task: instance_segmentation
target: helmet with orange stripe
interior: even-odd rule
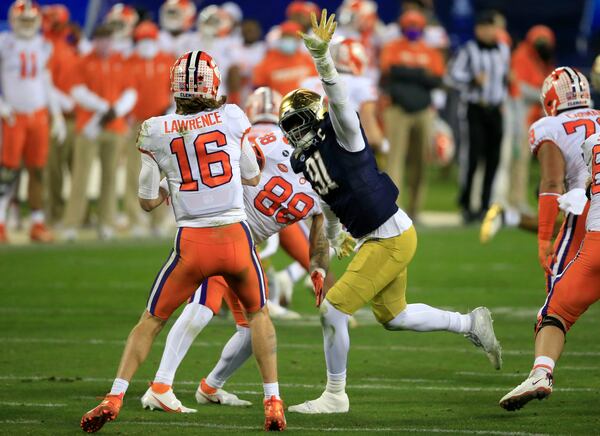
[[[282,100],[282,96],[276,91],[268,87],[259,87],[246,99],[245,110],[246,114],[252,124],[261,123],[272,123],[277,124],[279,120],[279,110]]]
[[[175,98],[192,99],[198,97],[209,99],[216,99],[221,79],[219,68],[213,59],[208,53],[199,50],[185,53],[176,60],[170,71],[171,89]]]
[[[364,47],[359,41],[349,38],[345,38],[331,45],[330,51],[336,67],[340,73],[341,72],[350,73],[356,75],[362,75],[364,72],[368,64],[368,56]]]
[[[9,10],[9,23],[16,36],[23,39],[29,39],[35,36],[40,31],[42,20],[41,10],[36,2],[25,0],[16,0],[11,6]]]
[[[561,111],[583,107],[591,107],[591,99],[589,82],[585,76],[579,71],[570,67],[558,67],[547,76],[543,83],[540,101],[547,116],[554,116]]]

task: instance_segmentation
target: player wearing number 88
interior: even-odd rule
[[[265,397],[265,430],[283,430],[286,424],[278,388],[275,332],[265,306],[266,282],[248,226],[245,222],[242,185],[256,185],[260,179],[260,172],[252,146],[246,137],[251,124],[238,106],[225,104],[223,99],[216,100],[221,76],[211,56],[201,50],[183,54],[171,68],[171,87],[176,101],[176,114],[147,119],[142,125],[137,143],[142,159],[138,196],[142,209],[149,211],[162,204],[170,194],[178,227],[173,249],[152,285],[146,309],[129,336],[112,389],[101,404],[84,415],[81,421],[82,430],[96,433],[107,421],[116,419],[129,382],[148,353],[155,338],[175,309],[188,300],[200,285],[212,276],[222,276],[239,299],[248,319],[255,354],[264,383]],[[182,411],[182,405],[172,402],[167,405],[172,411]],[[166,180],[160,181],[160,171],[166,173]]]
[[[327,216],[329,222],[338,219],[359,242],[359,249],[345,273],[329,291],[320,307],[327,369],[327,386],[319,398],[288,408],[289,411],[301,413],[344,413],[349,411],[349,400],[345,390],[347,357],[349,349],[348,319],[353,313],[369,302],[376,318],[387,330],[410,330],[423,331],[444,330],[465,334],[474,344],[483,348],[496,368],[501,366],[500,346],[494,335],[490,313],[486,308],[475,309],[470,315],[444,311],[422,304],[406,304],[407,269],[416,249],[416,232],[409,217],[396,206],[398,190],[389,177],[378,170],[356,113],[351,107],[345,85],[335,67],[328,48],[336,26],[334,16],[328,17],[324,9],[320,24],[312,14],[312,34],[303,36],[305,44],[313,58],[329,102],[327,108],[318,94],[305,89],[298,89],[285,96],[280,111],[280,125],[294,149],[291,161],[294,171],[303,174],[319,195],[334,213]],[[320,282],[314,280],[316,290]]]

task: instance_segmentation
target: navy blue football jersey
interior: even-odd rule
[[[396,201],[399,191],[388,175],[380,172],[361,126],[361,131],[366,147],[359,152],[349,152],[338,144],[333,126],[328,113],[325,117],[318,125],[316,139],[312,145],[299,153],[294,153],[291,159],[292,168],[297,173],[301,172],[321,198],[325,201],[354,238],[360,238],[377,229],[398,211]]]

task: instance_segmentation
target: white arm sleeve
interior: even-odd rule
[[[366,147],[360,128],[360,122],[358,116],[352,109],[350,104],[347,90],[343,81],[336,70],[329,50],[324,57],[315,58],[315,64],[321,78],[324,90],[329,100],[329,105],[331,121],[336,134],[339,145],[348,151],[353,152],[357,152],[362,150]]]
[[[114,110],[117,117],[121,117],[129,113],[134,107],[137,101],[137,91],[132,88],[127,88],[115,103],[114,106]]]
[[[63,92],[59,88],[53,87],[51,91],[54,94],[54,98],[58,101],[59,106],[64,113],[69,113],[73,111],[75,106],[75,102],[73,98],[69,95]]]
[[[75,101],[86,110],[103,113],[109,110],[110,106],[108,102],[91,91],[84,85],[77,85],[71,90],[71,94]]]
[[[141,153],[141,163],[142,165],[139,177],[138,197],[144,199],[155,199],[159,197],[160,175],[160,170],[158,164],[151,156],[146,153]]]
[[[255,152],[253,150],[249,140],[246,135],[242,138],[241,153],[240,163],[241,177],[244,179],[252,179],[260,174],[260,169],[257,160]]]
[[[465,46],[459,50],[458,54],[451,64],[449,74],[451,78],[454,82],[462,84],[466,84],[470,82],[473,78],[472,73],[469,67],[469,56],[467,46]]]
[[[266,240],[266,246],[259,252],[261,260],[263,260],[271,256],[276,253],[279,246],[279,235],[277,232]]]
[[[338,236],[342,230],[342,226],[338,218],[335,214],[330,208],[328,204],[322,201],[320,203],[323,214],[326,219],[325,232],[326,236],[330,243],[337,241]]]

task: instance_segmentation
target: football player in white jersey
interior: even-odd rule
[[[293,150],[271,117],[278,111],[281,97],[268,88],[263,87],[256,90],[250,97],[250,103],[246,108],[251,120],[256,123],[247,136],[259,135],[255,142],[258,162],[263,167],[261,181],[257,186],[244,186],[244,202],[249,227],[255,243],[259,244],[291,224],[307,218],[312,218],[310,237],[310,269],[319,271],[324,278],[329,263],[328,244],[323,231],[323,217],[318,197],[308,182],[300,175],[295,174],[290,167],[289,158]],[[184,407],[173,393],[172,386],[176,370],[196,337],[219,310],[224,297],[234,316],[238,330],[227,343],[217,364],[208,376],[202,380],[196,393],[198,404],[216,403],[235,406],[245,406],[251,404],[223,390],[223,386],[228,379],[252,354],[250,330],[238,300],[222,278],[213,277],[203,284],[191,299],[169,332],[160,366],[152,384],[141,400],[143,407],[178,412],[195,412],[195,410]]]
[[[566,333],[584,312],[600,299],[600,133],[594,133],[582,143],[583,159],[588,168],[588,175],[591,176],[589,190],[591,197],[589,210],[586,221],[586,232],[577,255],[567,266],[561,275],[556,278],[553,288],[546,301],[544,308],[547,314],[536,337],[534,366],[526,380],[503,397],[500,401],[500,406],[510,411],[520,409],[531,400],[547,398],[552,392],[554,383],[553,370],[564,349]]]
[[[247,317],[252,337],[252,347],[262,376],[264,391],[265,430],[285,430],[286,423],[277,380],[277,365],[275,332],[266,308],[266,281],[246,219],[242,185],[255,186],[260,182],[260,171],[254,151],[245,136],[251,125],[239,107],[224,103],[224,98],[217,97],[221,77],[218,68],[210,55],[200,50],[183,54],[171,68],[171,85],[177,108],[176,113],[148,119],[142,124],[137,143],[142,155],[142,167],[139,180],[139,201],[144,210],[149,211],[161,205],[170,193],[178,228],[173,249],[167,261],[155,279],[146,308],[139,322],[130,333],[112,389],[101,403],[82,417],[81,426],[85,432],[96,432],[108,421],[117,418],[129,382],[149,352],[154,340],[173,312],[193,295],[200,285],[204,284],[204,297],[209,298],[211,291],[206,285],[212,276],[222,276],[237,297]],[[288,204],[291,210],[305,210],[296,205]],[[160,170],[167,175],[160,183]]]
[[[42,171],[46,165],[49,148],[50,132],[62,143],[66,136],[66,125],[57,100],[51,91],[53,84],[47,65],[52,51],[51,44],[45,41],[40,33],[42,16],[39,6],[29,1],[17,0],[9,8],[9,20],[11,31],[0,33],[0,125],[1,129],[0,148],[0,244],[7,241],[5,226],[7,207],[13,195],[22,161],[27,169],[29,177],[28,199],[31,212],[31,222],[30,237],[32,241],[49,242],[53,240],[52,233],[47,229],[43,210],[42,187]],[[52,126],[50,127],[48,111],[52,116]]]
[[[365,76],[366,69],[369,61],[368,56],[362,43],[357,40],[349,38],[341,38],[331,44],[331,54],[338,71],[347,88],[352,109],[359,114],[362,125],[370,145],[376,149],[384,152],[390,148],[377,121],[376,106],[378,98],[378,93],[376,85],[371,77]],[[301,84],[302,88],[309,89],[323,95],[325,95],[321,80],[317,75],[304,80]]]
[[[159,9],[159,21],[161,29],[159,36],[159,43],[161,50],[177,56],[181,55],[179,48],[186,37],[186,33],[191,29],[194,24],[196,13],[196,5],[190,0],[166,0]]]
[[[550,291],[553,279],[562,273],[567,264],[575,257],[585,233],[585,223],[588,207],[585,191],[585,184],[589,174],[582,160],[580,147],[584,140],[600,129],[600,111],[591,109],[590,88],[586,77],[580,72],[569,67],[558,67],[546,78],[542,87],[541,100],[546,116],[535,122],[529,129],[529,140],[532,153],[538,157],[541,170],[537,224],[528,218],[529,227],[537,231],[539,260],[547,275],[547,291]],[[482,227],[482,235],[495,233],[500,227],[504,216],[500,208],[495,208],[487,214]],[[552,245],[552,241],[555,231],[555,225],[561,210],[566,214],[561,228]]]
[[[121,3],[115,3],[108,12],[104,21],[112,30],[112,37],[111,50],[122,55],[125,59],[129,57],[133,54],[134,49],[133,32],[139,20],[139,16],[136,10],[131,6]]]

